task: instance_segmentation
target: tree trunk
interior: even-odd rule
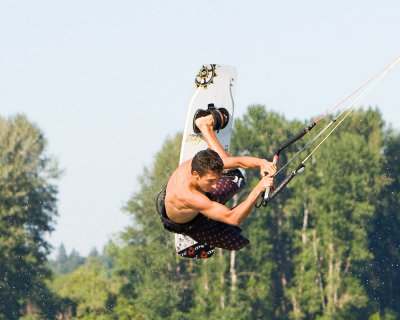
[[[320,295],[322,310],[324,311],[326,308],[324,293],[323,283],[321,274],[320,269],[320,261],[318,255],[317,247],[317,243],[316,230],[313,230],[313,234],[312,232],[313,238],[313,249],[315,261],[315,263],[318,269],[316,283],[317,281],[317,287],[318,285],[320,291]]]
[[[303,249],[307,249],[305,248],[307,243],[307,237],[306,233],[308,224],[308,218],[309,212],[308,207],[306,202],[302,205],[304,206],[303,217],[302,235],[302,239]],[[292,295],[292,302],[294,315],[295,319],[300,319],[301,315],[301,308],[296,299],[295,295],[293,293]],[[299,281],[299,284],[297,292],[298,296],[300,297],[302,296],[303,282],[303,275],[305,268],[303,263],[300,268],[301,273]]]
[[[302,235],[302,239],[303,245],[305,245],[307,241],[306,230],[307,230],[308,220],[309,211],[308,208],[307,203],[304,203],[304,211],[303,220]]]
[[[231,284],[231,295],[233,299],[233,295],[236,288],[237,276],[235,268],[235,265],[236,251],[231,251],[230,258],[230,266]],[[236,194],[233,198],[233,207],[237,206],[238,200],[238,195]]]
[[[237,276],[235,268],[235,261],[236,251],[231,251],[230,258],[230,266],[231,284],[231,290],[232,296],[236,288]]]
[[[328,282],[327,289],[328,287],[327,296],[327,307],[329,314],[333,315],[335,312],[334,291],[335,293],[334,284],[334,260],[333,262],[334,254],[334,246],[332,242],[328,244],[329,253],[328,270]]]
[[[224,290],[220,290],[222,291],[220,298],[221,308],[224,309],[225,307],[225,295],[223,294]],[[224,271],[221,269],[220,279],[221,283],[221,288],[225,287],[224,286],[225,280],[224,274]],[[220,248],[218,248],[218,253],[221,266],[223,263],[223,258],[222,249]]]

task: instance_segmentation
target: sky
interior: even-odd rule
[[[373,1],[369,0],[304,1],[206,0],[201,1],[179,0],[174,1],[158,0],[80,0],[56,1],[0,0],[0,117],[7,118],[23,113],[42,130],[48,142],[46,154],[55,157],[64,173],[58,182],[58,215],[54,232],[47,238],[56,250],[63,243],[68,253],[73,249],[86,256],[94,248],[101,251],[106,243],[134,222],[122,209],[139,187],[138,179],[143,173],[144,167],[149,167],[166,138],[182,131],[195,75],[203,64],[211,63],[233,65],[238,71],[235,116],[240,118],[250,104],[264,104],[268,110],[279,112],[289,119],[307,120],[322,114],[360,86],[379,70],[399,56],[400,0]],[[400,63],[386,77],[363,102],[363,106],[378,106],[388,126],[400,130]]]

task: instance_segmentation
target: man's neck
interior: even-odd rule
[[[201,188],[198,185],[197,181],[198,180],[192,177],[191,181],[190,179],[189,188],[192,189],[198,190]]]

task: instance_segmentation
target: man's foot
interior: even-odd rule
[[[201,132],[207,128],[207,127],[213,130],[214,122],[214,118],[212,114],[206,116],[197,118],[195,121],[195,125],[198,127]]]

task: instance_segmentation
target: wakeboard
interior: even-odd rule
[[[179,163],[181,164],[188,159],[193,158],[196,153],[209,147],[201,134],[195,133],[194,122],[194,118],[199,109],[206,110],[209,108],[225,108],[229,114],[229,121],[223,129],[217,130],[215,132],[217,138],[225,150],[229,153],[233,123],[234,103],[236,88],[236,80],[237,74],[235,68],[224,65],[208,64],[201,67],[194,81],[194,85],[187,113],[183,136]],[[177,253],[183,257],[195,259],[200,258],[205,259],[211,257],[214,253],[214,247],[198,242],[186,235],[175,233],[175,245]]]

